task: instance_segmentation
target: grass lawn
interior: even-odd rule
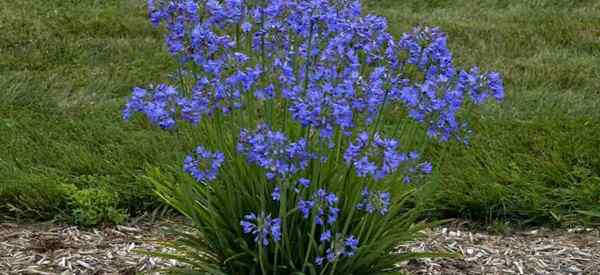
[[[145,0],[75,1],[56,0],[42,1],[4,1],[0,8],[0,139],[0,218],[38,219],[67,218],[81,223],[82,213],[94,213],[112,219],[125,211],[132,215],[159,207],[148,183],[143,178],[146,170],[157,167],[169,172],[178,170],[185,154],[197,143],[193,140],[160,131],[139,119],[129,124],[121,121],[120,110],[132,87],[167,81],[175,65],[164,49],[161,33],[152,29],[146,18]],[[486,108],[470,115],[476,134],[469,149],[455,144],[436,145],[428,153],[436,165],[432,182],[418,194],[431,215],[438,217],[464,217],[483,222],[509,221],[556,224],[585,223],[598,222],[600,214],[600,27],[600,1],[521,0],[503,1],[497,0],[473,1],[365,0],[365,5],[373,12],[387,17],[392,31],[398,36],[418,24],[437,26],[448,33],[455,59],[462,66],[480,65],[484,70],[499,70],[505,78],[507,97],[504,103]]]

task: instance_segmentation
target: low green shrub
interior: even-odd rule
[[[118,197],[112,192],[105,189],[91,188],[74,191],[69,197],[69,203],[72,210],[73,223],[88,226],[92,226],[104,223],[118,224],[124,222],[127,217],[127,215],[124,210],[118,207],[119,203]]]

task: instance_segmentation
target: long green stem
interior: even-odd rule
[[[379,127],[380,122],[383,116],[383,112],[387,101],[388,93],[389,95],[389,90],[385,92],[383,101],[380,107],[373,130],[371,133],[371,139],[377,131]]]
[[[274,257],[273,274],[274,275],[278,274],[277,273],[278,263],[278,256],[279,246],[277,243],[276,246]]]
[[[263,275],[267,275],[267,273],[264,265],[263,256],[263,248],[262,244],[259,243],[258,245],[259,253],[259,264]]]
[[[352,201],[351,203],[350,201],[350,212],[345,222],[342,232],[342,236],[346,236],[347,233],[355,212],[356,207],[352,206],[357,202]],[[333,275],[337,266],[338,261],[334,261],[330,274]],[[346,192],[346,194],[353,194],[354,190],[351,189],[350,192]],[[345,183],[346,179],[350,176],[348,172],[344,181]],[[347,205],[346,201],[345,203],[345,207]],[[343,208],[346,209],[346,208],[347,207]]]
[[[289,242],[290,241],[290,237],[287,225],[287,212],[288,206],[287,208],[287,203],[288,197],[287,199],[289,181],[286,179],[283,183],[281,187],[280,194],[280,199],[279,203],[280,203],[279,215],[281,219],[282,248],[281,249],[282,251],[287,252],[287,258],[290,259],[292,258],[291,246]]]
[[[313,242],[316,229],[316,224],[317,223],[313,222],[311,227],[310,240],[307,249],[305,253],[305,257],[302,268],[302,272],[304,272],[305,269],[308,265],[308,260],[310,256],[310,252],[312,248]]]
[[[329,263],[325,264],[325,265],[322,270],[322,271],[318,274],[323,275],[326,273],[327,268],[329,265]]]
[[[312,43],[313,27],[312,20],[310,24],[308,43],[307,43],[305,67],[304,89],[305,94],[308,88],[309,79],[310,63],[310,55],[312,47]]]
[[[181,87],[181,88],[183,91],[183,95],[188,96],[192,95],[190,90],[185,83],[185,79],[184,78],[182,65],[180,64],[178,68],[178,79],[180,83]]]
[[[336,156],[336,161],[335,159],[336,166],[339,162],[341,153],[342,145],[342,139],[343,135],[342,131],[338,131],[338,136],[336,144],[337,149]]]

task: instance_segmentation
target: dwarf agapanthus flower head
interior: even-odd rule
[[[178,92],[174,87],[164,84],[160,84],[155,89],[150,91],[140,88],[134,88],[130,99],[123,110],[123,119],[128,120],[132,117],[134,113],[139,112],[143,113],[152,123],[159,126],[163,129],[169,129],[175,127],[175,115],[177,110]]]
[[[299,200],[297,204],[297,207],[302,215],[306,220],[308,218],[312,209],[315,205],[315,202],[311,200]]]
[[[216,179],[219,170],[224,161],[224,157],[223,153],[219,152],[212,152],[207,150],[202,146],[198,146],[192,153],[185,158],[184,163],[184,171],[189,174],[193,176],[196,181],[202,183],[207,183]]]
[[[377,192],[370,191],[366,186],[361,193],[362,197],[362,201],[358,203],[356,207],[361,210],[365,211],[370,214],[370,213],[377,212],[382,215],[385,215],[389,210],[391,196],[389,192],[375,191]]]
[[[329,241],[331,239],[332,235],[331,230],[326,230],[322,232],[320,236],[320,241],[322,242]]]
[[[504,89],[500,75],[494,72],[488,73],[480,73],[478,68],[474,68],[469,71],[458,71],[453,64],[453,57],[447,45],[447,36],[437,28],[417,27],[413,31],[402,36],[395,50],[408,52],[407,64],[415,65],[423,75],[423,81],[405,82],[398,88],[399,92],[395,98],[404,102],[409,111],[409,115],[415,120],[428,126],[428,136],[443,141],[454,139],[467,143],[466,134],[470,132],[466,123],[459,120],[458,113],[465,103],[464,93],[469,95],[472,102],[476,104],[482,104],[491,94],[498,100],[502,100],[504,96]]]
[[[430,174],[432,172],[433,168],[431,163],[429,162],[425,162],[419,165],[419,169],[422,173],[426,174]]]
[[[504,89],[501,76],[497,72],[481,73],[478,67],[473,67],[469,72],[463,71],[461,73],[461,80],[466,92],[468,93],[475,104],[482,104],[492,95],[498,102],[504,98]]]
[[[145,104],[145,99],[147,92],[146,90],[138,87],[135,87],[132,91],[132,95],[126,104],[123,110],[122,116],[124,120],[130,120],[134,113],[143,111]]]
[[[397,140],[382,138],[377,132],[372,139],[367,132],[360,132],[354,142],[350,144],[344,154],[344,159],[346,163],[354,167],[358,176],[371,176],[376,180],[380,180],[392,173],[396,172],[401,163],[407,160],[407,156],[403,153],[399,153],[398,148],[399,144]]]
[[[304,178],[301,178],[297,180],[296,183],[293,188],[294,192],[299,193],[302,191],[300,190],[307,190],[311,183],[312,182],[308,179]]]
[[[309,179],[304,178],[300,178],[299,180],[298,178],[297,184],[305,188],[308,188],[310,186],[311,182]]]
[[[324,189],[320,188],[311,195],[311,200],[299,200],[297,206],[299,210],[302,214],[305,219],[309,218],[310,214],[314,207],[315,216],[314,217],[314,222],[318,225],[332,224],[336,222],[341,209],[337,208],[338,197],[333,193],[329,193]]]
[[[175,124],[176,103],[178,94],[177,90],[171,86],[161,84],[155,89],[151,100],[148,101],[144,107],[143,111],[151,122],[160,126],[161,128],[166,129],[172,128]]]
[[[318,266],[322,266],[324,260],[330,263],[333,263],[342,257],[351,257],[355,255],[359,244],[359,240],[355,236],[351,235],[344,237],[338,233],[333,238],[329,230],[322,233],[320,242],[321,241],[327,248],[324,256],[317,256],[315,259],[315,264]],[[325,238],[322,237],[325,233]]]
[[[278,218],[272,219],[270,214],[266,215],[266,214],[262,212],[258,215],[252,213],[245,215],[243,219],[240,222],[242,229],[245,234],[252,234],[254,237],[254,241],[265,246],[269,245],[270,241],[268,240],[277,241],[281,240],[281,220]]]
[[[271,194],[272,199],[275,201],[279,201],[281,196],[281,190],[279,186],[276,186],[273,190]]]
[[[305,139],[301,139],[295,142],[290,142],[285,134],[281,132],[273,131],[266,124],[261,124],[253,133],[246,130],[241,131],[237,146],[238,152],[244,155],[249,162],[257,165],[267,170],[266,177],[273,180],[276,176],[284,177],[288,177],[305,168],[311,159],[314,159],[314,154],[308,152],[307,143]]]

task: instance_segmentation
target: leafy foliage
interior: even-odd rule
[[[123,222],[127,217],[123,210],[118,208],[118,198],[115,197],[114,193],[104,189],[91,188],[76,191],[71,194],[70,201],[73,212],[72,216],[74,223],[86,226],[91,226],[103,223],[113,223],[118,224]]]

